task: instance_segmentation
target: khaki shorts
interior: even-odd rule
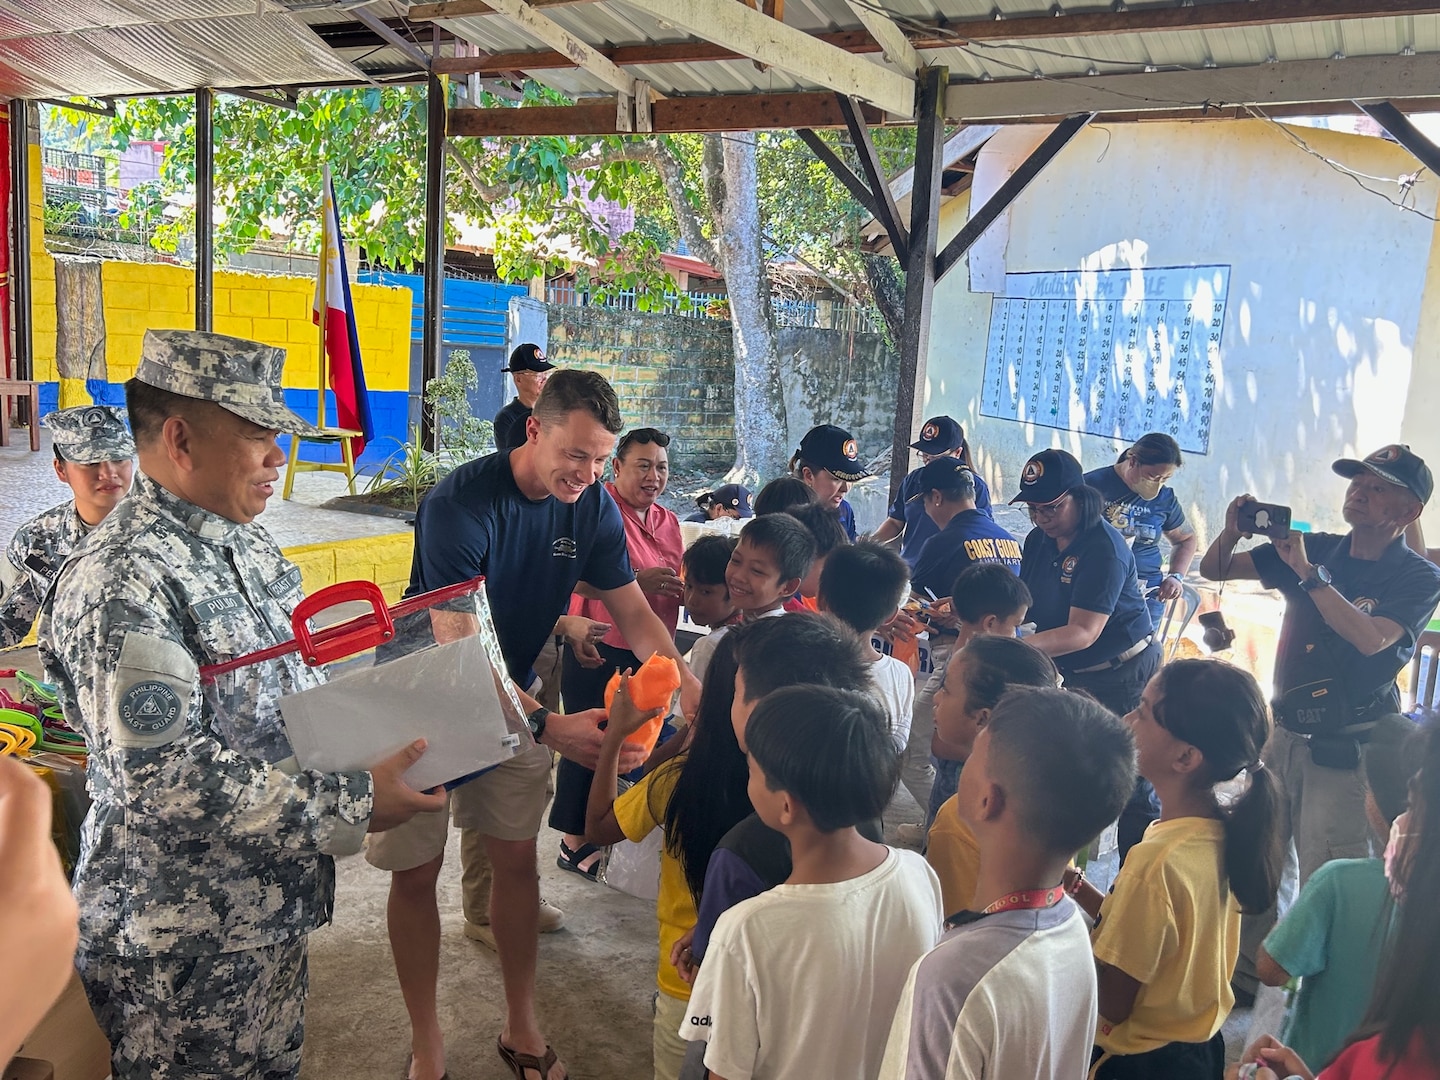
[[[548,797],[547,786],[551,768],[551,751],[538,745],[450,792],[447,810],[422,813],[396,828],[366,837],[365,856],[369,864],[386,871],[404,871],[427,864],[444,853],[450,821],[462,829],[473,829],[500,840],[521,841],[537,837]]]

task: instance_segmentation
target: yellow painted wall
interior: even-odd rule
[[[283,384],[288,388],[314,389],[318,381],[318,331],[311,318],[314,289],[313,278],[233,271],[216,271],[214,287],[214,332],[252,339],[288,350]],[[193,268],[164,263],[142,263],[107,260],[102,269],[108,382],[121,383],[134,375],[145,329],[194,328],[195,293]],[[351,283],[359,338],[368,388],[373,391],[407,391],[409,387],[412,293],[407,288]],[[40,381],[57,381],[55,261],[44,246],[40,147],[31,146],[31,216],[35,376]]]
[[[413,554],[413,532],[406,532],[382,536],[291,547],[284,549],[284,554],[301,569],[304,589],[307,595],[340,581],[367,580],[380,586],[388,602],[393,603],[399,599],[409,581]]]

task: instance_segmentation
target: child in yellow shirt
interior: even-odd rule
[[[933,697],[934,720],[937,738],[960,757],[968,757],[980,730],[986,725],[992,710],[1007,691],[1016,687],[1055,687],[1059,677],[1054,662],[1043,653],[1015,637],[979,635],[951,656],[943,678]],[[927,859],[941,881],[944,910],[948,916],[970,908],[979,872],[980,851],[974,834],[959,815],[957,796],[951,796],[940,808],[928,835]]]
[[[1092,937],[1098,975],[1100,1016],[1091,1079],[1101,1080],[1222,1080],[1225,1054],[1220,1030],[1235,1000],[1229,986],[1238,953],[1241,912],[1260,912],[1274,902],[1282,869],[1276,822],[1279,806],[1278,786],[1259,761],[1272,727],[1268,706],[1252,675],[1218,660],[1187,659],[1170,663],[1151,679],[1137,708],[1126,717],[1136,738],[1139,771],[1155,788],[1161,804],[1160,817],[1129,852],[1109,896],[1104,897],[1075,873],[1066,876],[1075,897],[1098,921]],[[1247,772],[1244,792],[1222,808],[1214,786],[1234,779]]]
[[[623,739],[654,714],[640,712],[630,703],[624,680],[614,699],[587,806],[586,839],[602,846],[628,839],[639,843],[657,827],[666,830],[661,852],[657,913],[659,936],[655,1017],[651,1041],[656,1080],[678,1079],[687,1046],[677,1033],[692,990],[669,962],[673,945],[697,923],[696,898],[711,849],[728,830],[753,811],[747,793],[749,771],[745,755],[739,748],[730,720],[736,680],[736,649],[750,628],[735,627],[721,639],[709,663],[689,748],[660,765],[617,798],[618,758]]]

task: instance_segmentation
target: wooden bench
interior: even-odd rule
[[[34,381],[10,379],[0,379],[0,448],[10,445],[9,416],[10,399],[14,398],[29,397],[29,432],[30,448],[33,453],[40,450],[39,382]]]

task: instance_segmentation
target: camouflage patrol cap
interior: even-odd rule
[[[212,402],[228,411],[261,427],[299,435],[318,435],[320,430],[285,407],[280,382],[286,351],[251,340],[199,331],[147,330],[136,377],[142,383],[185,397]]]
[[[53,447],[65,461],[87,465],[110,461],[123,461],[134,457],[136,452],[134,443],[126,424],[124,411],[116,407],[94,405],[71,408],[50,413],[41,421],[53,434]]]

